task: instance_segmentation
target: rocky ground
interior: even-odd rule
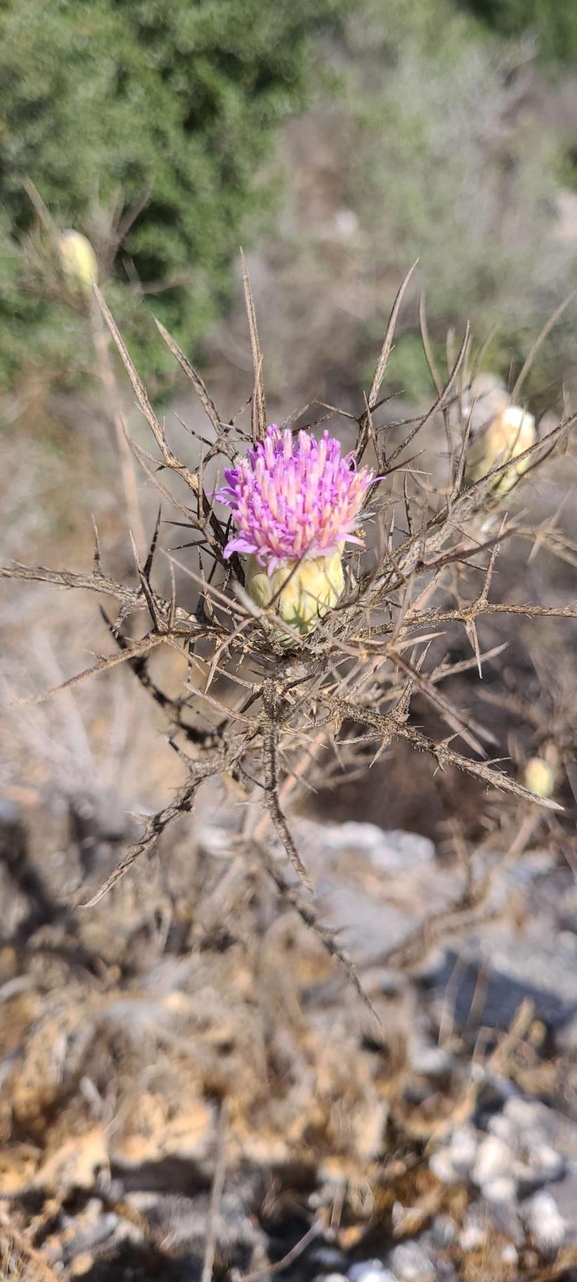
[[[380,1022],[370,1016],[315,938],[275,898],[261,869],[236,867],[233,850],[239,810],[214,789],[205,793],[196,821],[103,907],[72,917],[55,899],[62,876],[70,900],[81,866],[100,873],[116,854],[103,814],[86,812],[63,858],[41,864],[15,806],[2,812],[4,902],[10,906],[11,943],[1,950],[2,1123],[5,1141],[0,1168],[0,1217],[6,1276],[19,1264],[22,1277],[85,1277],[88,1282],[195,1278],[212,1266],[216,1277],[348,1278],[350,1282],[427,1282],[436,1278],[571,1278],[577,1275],[577,889],[569,865],[540,844],[513,861],[489,845],[476,851],[469,868],[416,833],[383,830],[369,823],[295,820],[295,833],[315,881],[324,920],[341,931]],[[44,837],[70,839],[70,817],[59,814]]]

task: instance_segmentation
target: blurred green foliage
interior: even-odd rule
[[[547,59],[577,66],[577,6],[574,0],[460,0],[463,6],[490,26],[494,30],[507,36],[519,36],[529,29],[539,41],[539,52]]]
[[[114,261],[112,298],[149,375],[159,357],[159,347],[134,283],[154,291],[154,309],[187,349],[205,330],[229,296],[232,262],[242,237],[267,202],[270,189],[254,180],[269,152],[276,126],[289,112],[304,106],[312,72],[311,35],[340,21],[348,0],[148,0],[6,0],[0,10],[0,378],[11,379],[27,357],[66,366],[67,355],[89,338],[85,322],[52,299],[43,298],[36,254],[21,253],[21,243],[33,226],[34,211],[23,182],[33,181],[58,226],[82,229],[106,257],[115,228],[121,230],[121,243]],[[133,204],[139,211],[130,228],[122,235],[122,222]]]
[[[482,27],[478,20],[482,1],[491,24],[506,33],[518,28],[504,16],[537,6],[540,0],[505,0],[489,13],[490,0],[271,0],[53,0],[5,0],[0,7],[0,378],[13,383],[23,365],[35,363],[62,377],[90,365],[93,357],[89,319],[54,286],[54,251],[50,236],[35,230],[37,216],[24,180],[32,179],[58,227],[73,226],[89,235],[105,268],[107,298],[153,391],[175,369],[150,320],[153,309],[188,352],[230,301],[237,248],[267,225],[277,181],[266,161],[280,121],[310,100],[311,90],[337,65],[338,98],[325,114],[336,123],[329,164],[338,170],[338,201],[357,216],[359,235],[343,243],[341,263],[319,250],[318,228],[304,229],[302,245],[283,221],[275,240],[302,292],[308,339],[316,360],[329,329],[316,295],[332,296],[335,272],[346,279],[373,277],[376,303],[359,360],[380,341],[393,286],[416,257],[426,290],[432,342],[442,354],[448,326],[459,336],[469,318],[479,341],[496,324],[502,337],[491,344],[492,367],[505,375],[518,366],[542,322],[569,289],[576,275],[574,244],[558,236],[556,202],[559,188],[573,185],[574,167],[551,130],[526,108],[527,47]],[[412,318],[405,309],[390,374],[395,387],[420,400],[426,380]],[[575,369],[575,329],[569,314],[548,348],[534,395],[544,397]],[[548,6],[542,10],[555,15],[569,50],[573,5]],[[338,34],[329,51],[313,37],[323,29]],[[290,282],[282,304],[290,326]]]
[[[479,342],[496,326],[500,336],[491,346],[493,369],[507,377],[522,361],[540,327],[569,291],[576,275],[575,246],[557,235],[556,195],[563,181],[564,159],[561,145],[550,129],[525,110],[526,57],[516,43],[481,33],[478,23],[448,0],[364,0],[363,16],[351,17],[349,39],[357,64],[352,72],[343,153],[347,156],[349,199],[369,237],[376,278],[387,282],[393,264],[401,275],[418,257],[420,279],[425,286],[432,341],[442,345],[448,328],[455,328],[457,348],[468,319]],[[575,324],[569,311],[547,346],[548,377],[543,369],[533,392],[545,401],[575,367]],[[407,329],[418,322],[404,308],[404,340],[397,353],[400,379],[409,395],[419,400],[423,369]],[[373,348],[383,330],[389,303],[387,298],[368,326],[367,349]]]

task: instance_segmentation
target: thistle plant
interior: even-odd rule
[[[117,602],[117,617],[107,619],[115,650],[63,684],[61,690],[124,662],[165,713],[170,744],[186,764],[186,779],[172,800],[144,823],[141,834],[90,901],[95,904],[154,844],[175,818],[192,810],[203,782],[218,775],[248,802],[230,846],[238,861],[258,859],[280,891],[342,964],[364,997],[355,969],[314,905],[313,871],[305,868],[291,831],[290,812],[303,788],[333,782],[349,770],[364,771],[399,739],[432,757],[438,767],[464,771],[486,785],[552,812],[561,809],[553,797],[537,794],[487,757],[493,734],[441,689],[455,670],[479,669],[493,656],[483,654],[476,628],[483,615],[498,614],[576,618],[577,607],[494,600],[493,576],[500,547],[515,534],[534,542],[536,532],[508,515],[486,524],[487,511],[498,511],[500,485],[511,466],[510,455],[465,483],[470,422],[465,408],[475,365],[468,331],[443,382],[431,356],[423,308],[421,313],[423,342],[437,394],[430,408],[416,419],[393,427],[379,421],[382,390],[407,276],[397,296],[370,389],[357,418],[325,405],[312,406],[302,429],[268,423],[254,304],[245,268],[244,277],[254,370],[249,422],[223,420],[203,380],[161,324],[157,328],[201,400],[212,438],[197,437],[199,464],[190,467],[175,455],[103,297],[95,294],[157,448],[153,457],[132,440],[131,450],[166,505],[194,537],[201,565],[197,573],[167,549],[173,588],[164,595],[157,578],[161,514],[144,560],[136,552],[134,582],[117,582],[104,568],[97,539],[93,569],[83,573],[12,565],[1,570],[3,577],[47,581],[66,588],[83,588]],[[188,678],[178,697],[169,696],[155,679],[148,660],[161,645],[175,648],[188,659]],[[445,477],[442,489],[411,463],[408,448],[429,425],[443,445]],[[515,479],[528,474],[566,439],[574,419],[570,418],[515,456]],[[454,664],[431,649],[431,640],[458,626],[464,630],[471,656]],[[197,600],[191,608],[184,605],[175,590],[175,565],[193,581]],[[412,708],[416,697],[434,710],[439,735],[425,733]],[[343,454],[336,432],[340,423],[355,434],[353,448]],[[222,474],[215,491],[205,486],[206,468],[217,461]],[[170,486],[170,475],[185,485],[189,498],[181,500]]]

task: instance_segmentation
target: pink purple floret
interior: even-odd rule
[[[253,446],[234,469],[224,470],[225,483],[215,497],[231,508],[238,533],[226,544],[224,556],[229,557],[235,552],[245,555],[253,554],[270,575],[282,562],[322,555],[330,556],[346,541],[362,545],[362,540],[353,534],[368,488],[374,479],[372,470],[364,467],[357,470],[352,452],[341,458],[341,444],[325,431],[320,441],[307,431],[300,431],[294,439],[290,430],[269,425],[264,440]]]

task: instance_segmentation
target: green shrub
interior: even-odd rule
[[[23,183],[30,178],[59,226],[73,226],[87,233],[101,252],[107,247],[111,225],[119,227],[133,205],[144,205],[125,234],[113,268],[117,288],[116,311],[137,341],[145,332],[135,281],[155,290],[154,308],[187,348],[204,331],[226,299],[230,286],[230,266],[243,232],[266,204],[268,189],[255,180],[282,117],[303,105],[311,75],[311,34],[340,19],[348,0],[180,0],[6,0],[0,14],[0,251],[2,274],[0,298],[0,375],[10,378],[26,358],[57,355],[66,341],[60,318],[38,293],[24,292],[35,274],[20,256],[19,241],[32,227],[34,212]]]
[[[501,34],[519,36],[527,30],[533,31],[539,41],[540,51],[544,57],[577,66],[577,8],[573,0],[461,0],[462,5]]]
[[[576,275],[575,246],[557,235],[555,196],[563,180],[561,144],[539,120],[516,110],[523,81],[516,76],[521,54],[516,44],[482,34],[474,20],[459,12],[450,0],[418,0],[411,6],[400,0],[364,0],[363,20],[354,13],[349,38],[357,58],[342,136],[350,205],[358,214],[377,282],[383,280],[382,302],[368,326],[367,350],[384,325],[392,268],[398,279],[418,257],[420,281],[425,285],[432,341],[442,342],[448,327],[454,327],[459,339],[469,319],[479,342],[494,327],[507,338],[492,345],[493,368],[508,378],[511,366],[518,368],[541,325],[570,290]],[[574,309],[569,311],[547,347],[547,361],[556,376],[576,381]],[[404,308],[405,348],[398,353],[403,382],[414,392],[420,376],[405,329],[416,321],[416,309]],[[550,381],[537,361],[532,379],[541,378],[536,394],[551,395]]]

